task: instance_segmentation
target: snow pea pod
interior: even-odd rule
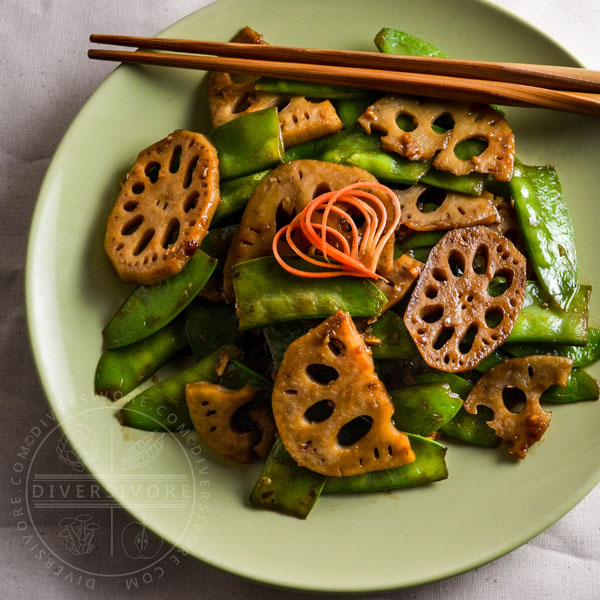
[[[567,204],[565,200],[557,174],[553,166],[539,167],[526,166],[516,161],[512,178],[509,185],[514,200],[516,212],[533,269],[544,288],[560,308],[567,310],[578,289],[578,269],[573,226]]]
[[[358,119],[372,103],[373,103],[382,96],[380,95],[373,95],[367,98],[347,99],[338,100],[335,104],[336,112],[343,123],[345,129],[350,129],[356,127],[358,124]]]
[[[500,438],[496,436],[495,431],[486,424],[493,416],[492,412],[485,407],[480,407],[476,415],[468,414],[462,406],[454,417],[438,430],[444,435],[465,442],[486,447],[496,447],[500,442]],[[454,393],[458,394],[463,401],[466,399],[473,387],[471,383],[458,375],[436,371],[415,374],[415,380],[420,383],[433,382],[446,383]]]
[[[498,349],[493,352],[484,360],[475,367],[475,370],[479,373],[483,374],[493,367],[510,357],[508,354],[499,349]]]
[[[255,84],[255,88],[261,91],[289,96],[301,96],[307,98],[332,99],[349,99],[362,98],[366,96],[372,95],[372,91],[362,88],[349,87],[330,84],[282,79],[267,77],[260,77]]]
[[[263,328],[263,332],[265,336],[272,358],[274,372],[277,372],[281,364],[285,352],[290,344],[305,333],[306,329],[302,323],[298,321],[291,321],[291,322],[272,324]]]
[[[383,151],[380,146],[380,138],[376,135],[369,135],[360,130],[343,130],[335,135],[324,138],[316,145],[317,158],[323,161],[359,167],[369,172],[379,180],[390,183],[401,184],[414,184],[424,175],[431,165],[431,161],[411,161],[405,158]]]
[[[230,360],[227,365],[224,372],[219,381],[219,384],[230,389],[240,389],[247,385],[263,389],[271,389],[274,383],[237,360]]]
[[[271,168],[284,161],[284,149],[278,116],[277,108],[273,107],[241,116],[218,127],[210,133],[211,139],[218,152],[220,176],[223,180],[237,178]]]
[[[210,256],[220,261],[224,261],[231,242],[239,226],[236,224],[225,227],[212,229],[208,232],[201,245],[201,250]]]
[[[131,344],[149,336],[169,323],[189,304],[208,281],[217,264],[217,260],[209,256],[201,250],[197,250],[182,271],[176,275],[151,286],[138,286],[117,311],[102,333],[107,348],[114,348]]]
[[[475,196],[480,196],[484,190],[485,176],[475,173],[458,176],[446,171],[442,171],[432,168],[420,178],[420,183],[431,186],[445,189],[464,194]]]
[[[233,279],[240,330],[266,326],[274,323],[311,318],[326,318],[339,309],[349,312],[353,316],[373,317],[379,314],[387,298],[376,286],[366,279],[350,277],[339,277],[331,279],[307,279],[293,275],[284,270],[273,257],[264,257],[240,263],[233,267]],[[307,270],[313,267],[300,259],[288,257],[287,261],[291,266]]]
[[[237,344],[241,339],[241,334],[238,329],[235,311],[232,305],[216,304],[197,300],[188,307],[186,314],[186,333],[195,358],[200,360],[226,344]]]
[[[309,159],[319,159],[319,144],[322,140],[319,139],[315,140],[311,140],[302,144],[286,149],[285,156],[285,162],[290,162],[294,160]],[[333,137],[332,135],[327,137]]]
[[[419,384],[404,386],[389,393],[394,406],[394,422],[397,428],[402,431],[424,436],[430,435],[452,419],[462,406],[462,401],[459,396],[451,391],[448,384],[440,383],[419,383]]]
[[[588,339],[588,325],[590,286],[581,285],[572,300],[569,308],[566,312],[555,305],[540,283],[535,281],[527,281],[525,299],[524,304],[513,329],[507,340],[508,343],[523,342],[542,342],[567,344],[579,346],[586,346]]]
[[[388,28],[382,28],[376,35],[374,41],[380,52],[391,54],[398,54],[416,56],[423,56],[445,58],[449,56],[427,41],[426,41],[396,29]]]
[[[407,329],[401,316],[392,311],[388,311],[371,326],[371,331],[373,335],[381,341],[381,344],[372,346],[373,359],[392,359],[396,358],[405,359],[412,359],[419,353]]]
[[[588,341],[587,345],[582,347],[565,345],[543,344],[505,344],[502,349],[512,356],[518,357],[543,354],[567,357],[573,359],[573,367],[583,367],[591,365],[600,359],[600,329],[590,327],[588,330]]]
[[[179,373],[145,390],[133,398],[120,410],[119,415],[122,424],[133,428],[151,431],[183,431],[194,428],[190,417],[185,398],[185,388],[187,384],[202,381],[217,383],[219,379],[217,372],[217,367],[225,358],[238,359],[242,357],[242,351],[234,346],[226,346],[221,349],[212,353],[201,361]]]
[[[154,373],[173,356],[188,346],[188,342],[185,332],[184,319],[179,317],[152,335],[130,345],[118,348],[104,350],[98,363],[95,375],[95,392],[116,399],[127,394],[148,378]]]
[[[575,368],[571,372],[565,387],[555,385],[547,389],[542,395],[540,400],[555,403],[572,403],[581,401],[594,400],[598,399],[600,392],[599,384],[596,379],[580,368]]]
[[[298,466],[286,450],[281,440],[277,438],[255,485],[251,493],[250,501],[253,505],[305,519],[313,508],[323,489],[327,477]]]
[[[345,477],[330,477],[326,480],[323,493],[355,493],[379,491],[418,486],[448,478],[448,471],[445,461],[446,447],[439,443],[427,438],[408,433],[411,446],[416,456],[416,460],[412,463],[396,468]]]
[[[407,251],[407,253],[410,257],[420,261],[424,263],[428,260],[432,247],[421,247],[419,248],[414,248]]]
[[[409,235],[400,242],[396,242],[394,257],[396,258],[411,249],[428,247],[429,248],[439,242],[446,232],[428,231],[424,231],[422,232],[416,232]]]
[[[215,213],[211,222],[211,226],[216,225],[242,212],[251,196],[258,185],[271,170],[265,170],[259,172],[222,182],[221,181],[220,188],[221,201]]]

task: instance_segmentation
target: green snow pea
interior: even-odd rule
[[[351,492],[355,493],[379,491],[400,488],[413,487],[442,480],[448,477],[447,467],[445,461],[446,447],[441,444],[430,439],[409,433],[407,434],[416,457],[414,462],[401,467],[345,477],[330,477],[326,480],[323,493],[342,493]]]
[[[237,178],[270,168],[284,162],[284,149],[281,134],[277,108],[273,107],[241,116],[216,128],[210,133],[210,137],[218,152],[220,176],[223,180]]]
[[[327,477],[321,475],[302,467],[298,466],[286,450],[281,440],[277,438],[255,485],[251,493],[250,502],[257,506],[305,519],[308,515],[321,494]]]
[[[422,247],[418,248],[411,249],[406,252],[410,257],[420,261],[424,263],[428,260],[432,247]]]
[[[442,171],[432,168],[420,178],[420,183],[453,191],[459,193],[475,196],[479,196],[483,193],[484,189],[485,176],[475,173],[458,176],[446,171]]]
[[[372,103],[382,96],[373,95],[367,98],[349,99],[338,100],[335,104],[336,112],[343,123],[345,129],[351,129],[358,125],[358,119]]]
[[[126,403],[119,413],[120,419],[123,425],[150,431],[185,431],[193,428],[185,397],[185,388],[187,384],[202,381],[217,383],[219,379],[215,369],[226,353],[232,359],[241,358],[243,352],[234,346],[226,346],[221,349],[212,353],[201,361],[179,373],[145,390]]]
[[[201,245],[201,250],[210,256],[220,261],[224,262],[231,242],[239,226],[236,224],[225,227],[212,229],[208,232]]]
[[[468,414],[462,406],[452,420],[438,429],[443,435],[469,443],[486,447],[495,447],[500,443],[500,439],[495,433],[493,429],[488,426],[486,422],[493,418],[493,412],[485,407],[479,406],[477,415]],[[448,384],[451,390],[460,396],[463,401],[467,398],[474,385],[456,374],[434,371],[426,373],[415,374],[415,380],[420,383],[433,382]]]
[[[433,57],[446,58],[449,56],[427,41],[426,41],[396,29],[388,28],[382,28],[376,35],[374,41],[379,51],[383,53]]]
[[[540,283],[535,281],[527,281],[525,299],[524,304],[511,333],[507,339],[507,343],[524,342],[542,342],[567,344],[579,346],[586,346],[588,339],[588,323],[590,286],[581,285],[572,300],[569,308],[566,312],[555,305]]]
[[[241,213],[258,185],[271,170],[265,170],[259,172],[222,182],[220,188],[221,201],[215,213],[211,222],[211,226],[216,225],[232,217]]]
[[[361,98],[372,95],[372,91],[367,89],[314,82],[301,81],[286,79],[282,79],[267,77],[260,77],[255,84],[255,88],[261,91],[289,96],[300,96],[308,98],[339,99],[350,99]]]
[[[422,232],[416,232],[409,235],[400,242],[395,244],[395,259],[409,250],[417,248],[430,248],[434,245],[439,242],[446,232],[429,231],[431,232],[424,231]]]
[[[396,358],[405,359],[410,359],[417,355],[418,351],[405,325],[401,316],[392,311],[388,311],[371,326],[371,331],[373,335],[381,340],[381,345],[372,346],[373,358],[378,359],[392,359]]]
[[[451,391],[449,385],[442,383],[421,383],[402,387],[389,393],[394,406],[394,422],[397,428],[402,431],[424,436],[430,435],[452,419],[462,406],[462,401],[459,396]]]
[[[421,178],[430,167],[431,161],[412,161],[394,154],[386,152],[381,149],[379,136],[367,134],[360,130],[345,130],[323,139],[317,146],[318,158],[324,161],[358,167],[368,171],[379,180],[390,183],[401,184],[414,184]]]
[[[95,375],[95,392],[109,397],[113,399],[126,395],[149,377],[172,357],[188,345],[183,318],[178,318],[155,333],[139,341],[124,347],[104,350],[98,363]]]
[[[306,333],[306,327],[299,321],[290,321],[292,322],[279,323],[267,326],[262,329],[265,336],[272,358],[274,372],[278,371],[284,356],[286,350],[291,343]]]
[[[500,349],[496,349],[485,359],[475,367],[476,371],[482,374],[486,372],[493,367],[511,357]]]
[[[265,389],[271,389],[274,383],[237,360],[230,360],[227,365],[224,372],[219,381],[219,384],[230,389],[240,389],[247,385]]]
[[[326,318],[339,309],[349,312],[353,316],[361,316],[368,317],[377,316],[386,302],[386,297],[376,286],[366,279],[349,277],[339,277],[332,279],[307,279],[295,276],[284,270],[273,257],[264,257],[240,263],[233,267],[233,281],[236,299],[236,305],[240,330],[266,326],[275,323],[310,318]],[[289,265],[308,270],[314,267],[300,259],[290,257],[286,259]]]
[[[586,346],[577,346],[546,344],[505,344],[502,349],[512,356],[518,357],[543,354],[568,357],[574,360],[573,367],[583,367],[591,365],[600,359],[600,329],[591,327],[588,330],[588,342]]]
[[[200,360],[226,344],[237,344],[241,339],[241,334],[238,329],[234,306],[230,305],[216,304],[197,300],[188,307],[186,314],[186,333],[195,358]]]
[[[572,403],[582,401],[599,399],[600,389],[597,380],[580,368],[574,368],[571,372],[566,385],[564,388],[556,385],[550,387],[543,393],[540,400],[555,403]]]
[[[117,311],[103,332],[104,341],[107,348],[114,348],[134,343],[154,333],[171,321],[190,303],[207,282],[216,266],[217,260],[198,249],[182,271],[176,275],[151,286],[138,286]]]
[[[455,374],[432,370],[431,371],[415,374],[414,378],[419,383],[441,383],[449,386],[451,391],[459,396],[463,401],[467,398],[474,385],[462,377]]]
[[[319,159],[319,143],[328,138],[322,138],[322,140],[311,140],[302,144],[286,149],[285,156],[285,162],[290,162],[295,160],[308,159]],[[327,137],[333,137],[332,135]]]
[[[538,167],[525,166],[516,161],[512,178],[509,185],[514,200],[516,212],[533,269],[544,288],[560,308],[567,310],[578,289],[578,271],[574,232],[570,214],[556,171],[552,166]]]

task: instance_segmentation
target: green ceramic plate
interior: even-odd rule
[[[600,479],[600,403],[553,407],[553,421],[544,441],[536,446],[525,461],[515,465],[500,452],[451,444],[448,452],[449,480],[427,487],[391,493],[322,498],[306,522],[249,507],[247,500],[257,469],[232,466],[206,453],[198,457],[181,447],[176,438],[122,430],[114,417],[115,407],[93,396],[93,374],[101,349],[101,329],[129,290],[112,273],[102,248],[105,220],[116,198],[119,181],[140,150],[177,128],[208,130],[204,73],[153,68],[119,67],[88,101],[64,138],[47,173],[33,221],[27,260],[27,306],[31,339],[38,370],[52,408],[89,469],[129,511],[163,537],[212,565],[270,584],[322,591],[366,591],[410,586],[460,573],[503,555],[542,531],[571,509]],[[344,0],[221,0],[173,25],[163,34],[173,37],[227,40],[242,26],[250,24],[274,44],[373,50],[372,37],[383,26],[401,28],[434,43],[455,57],[554,64],[576,65],[575,60],[546,36],[497,8],[474,0],[380,0],[368,3]],[[583,281],[600,287],[597,247],[600,206],[597,200],[597,141],[600,137],[600,120],[543,111],[508,109],[508,117],[515,131],[519,156],[529,164],[552,163],[558,168],[573,214]],[[176,472],[193,479],[191,487],[180,486],[175,499],[163,489],[158,493],[165,502],[140,502],[127,477],[159,477]],[[593,295],[593,312],[597,324],[600,311],[600,294]],[[99,441],[102,453],[85,442],[91,433]]]

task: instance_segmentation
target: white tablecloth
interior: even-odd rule
[[[201,0],[0,0],[0,238],[1,242],[0,279],[0,366],[2,425],[0,456],[2,508],[0,512],[0,596],[11,600],[134,597],[155,598],[227,598],[232,597],[255,598],[306,597],[299,594],[268,589],[214,569],[187,557],[155,577],[151,585],[140,584],[138,590],[128,590],[121,578],[97,580],[92,591],[81,581],[37,560],[31,545],[18,529],[13,511],[14,489],[10,482],[17,454],[33,424],[44,418],[47,408],[29,352],[23,306],[23,263],[29,222],[42,178],[57,144],[78,110],[115,65],[87,60],[84,53],[89,32],[112,32],[151,35],[208,2]],[[565,517],[538,537],[506,556],[467,574],[410,590],[388,593],[386,598],[480,600],[533,598],[590,600],[600,598],[600,486]],[[600,68],[600,0],[500,0],[496,1],[549,33],[590,67]],[[59,531],[50,526],[41,529],[50,545],[58,539]],[[57,456],[46,457],[50,471]]]

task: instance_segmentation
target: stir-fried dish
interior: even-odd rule
[[[599,383],[582,369],[600,358],[600,330],[588,326],[590,287],[579,283],[573,226],[555,168],[524,165],[515,155],[514,135],[500,107],[444,101],[305,82],[214,73],[208,77],[208,105],[213,128],[211,132],[176,131],[142,151],[125,179],[106,228],[105,250],[120,279],[138,285],[103,331],[105,347],[96,370],[96,391],[113,399],[126,398],[118,414],[123,425],[150,431],[196,431],[201,444],[227,462],[265,462],[249,499],[253,505],[305,518],[322,494],[379,491],[429,484],[448,478],[445,443],[456,440],[488,452],[503,442],[511,456],[521,459],[545,436],[551,444],[551,404],[598,399]],[[380,52],[442,56],[432,45],[397,30],[383,29],[374,39]],[[195,359],[192,365],[140,391],[136,388],[177,355],[188,353]],[[263,44],[262,36],[246,27],[234,41]]]

